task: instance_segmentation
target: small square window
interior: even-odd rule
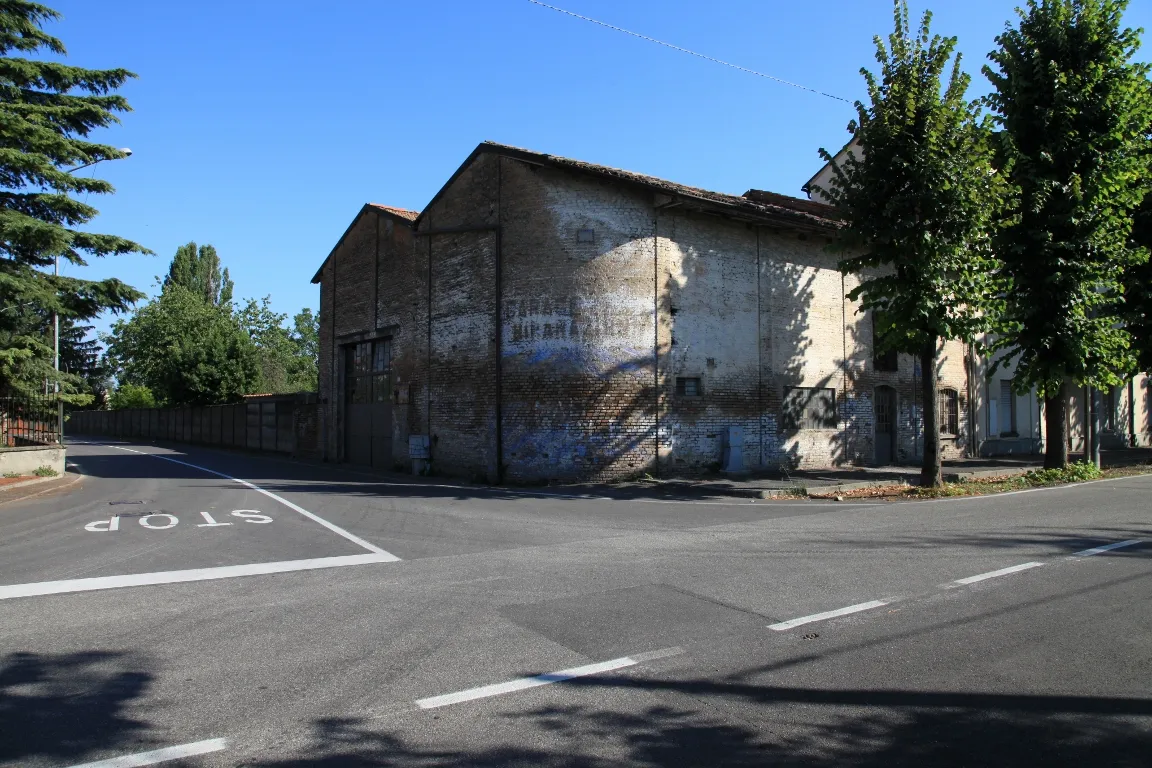
[[[678,377],[676,380],[676,392],[678,396],[693,397],[699,397],[702,393],[701,380],[697,377]]]
[[[577,243],[595,243],[595,229],[587,228],[585,229],[579,229],[577,233]]]

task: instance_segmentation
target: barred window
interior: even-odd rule
[[[959,419],[958,392],[953,389],[943,389],[938,391],[938,425],[940,434],[959,435]]]
[[[391,396],[390,383],[391,339],[384,339],[376,341],[362,342],[345,347],[346,363],[345,382],[347,403],[360,404],[372,402],[389,402]]]
[[[835,389],[828,388],[790,387],[785,389],[783,401],[783,424],[786,429],[825,429],[837,427],[836,398]]]

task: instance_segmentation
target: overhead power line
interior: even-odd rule
[[[761,72],[694,51],[610,24],[535,0],[528,0],[530,3],[619,32],[718,64],[723,65],[747,73],[838,101],[851,104],[850,100]]]

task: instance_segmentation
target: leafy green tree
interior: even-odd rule
[[[238,400],[241,395],[254,391],[260,379],[259,352],[251,338],[228,307],[209,304],[203,297],[179,285],[170,285],[155,299],[143,307],[130,319],[117,322],[106,339],[109,359],[115,367],[120,382],[149,387],[160,404],[168,406],[223,403]]]
[[[311,309],[306,307],[294,316],[292,338],[296,348],[296,359],[294,377],[300,384],[299,391],[317,392],[318,388],[319,321],[319,317]]]
[[[120,385],[109,395],[108,404],[109,408],[113,410],[136,408],[153,408],[157,406],[157,402],[152,392],[148,387],[126,383]]]
[[[1046,403],[1046,468],[1061,468],[1069,462],[1065,415],[1070,385],[1111,386],[1134,365],[1129,333],[1118,320],[1123,311],[1122,276],[1141,256],[1129,243],[1133,212],[1142,199],[1150,166],[1143,144],[1146,129],[1152,122],[1152,102],[1147,65],[1132,61],[1139,46],[1139,32],[1120,26],[1127,0],[1029,0],[1015,28],[1009,26],[997,39],[998,48],[988,55],[993,65],[983,68],[995,88],[988,101],[1002,130],[1000,172],[1009,184],[1008,204],[995,241],[1006,285],[994,348],[1017,358],[1015,387],[1023,392],[1034,385]]]
[[[848,295],[875,313],[879,352],[898,351],[916,356],[922,372],[925,443],[921,481],[926,486],[941,485],[937,392],[938,354],[944,339],[972,339],[984,327],[992,274],[988,233],[995,185],[990,134],[977,106],[964,98],[971,78],[960,69],[961,55],[952,56],[957,40],[930,34],[931,13],[925,13],[917,31],[910,27],[906,0],[894,2],[895,29],[886,42],[875,38],[880,78],[863,68],[871,104],[856,103],[858,118],[848,126],[863,149],[837,164],[824,148],[820,154],[835,169],[829,188],[820,191],[838,208],[843,222],[836,248],[847,255],[839,262],[841,271],[861,275],[861,283]]]
[[[315,391],[317,379],[316,352],[318,348],[318,325],[311,309],[306,309],[294,316],[292,331],[285,326],[287,315],[271,311],[269,296],[259,300],[249,299],[237,313],[241,325],[249,334],[259,351],[261,375],[260,391],[280,393],[284,392]]]
[[[62,41],[42,31],[44,23],[57,20],[60,14],[43,5],[25,0],[0,1],[0,306],[9,311],[0,311],[0,386],[18,390],[38,389],[46,381],[54,381],[52,342],[20,310],[31,309],[38,317],[58,312],[62,318],[88,319],[105,310],[122,312],[143,295],[118,279],[91,280],[49,274],[56,257],[76,266],[86,265],[85,255],[102,256],[148,251],[132,241],[113,235],[96,234],[77,229],[97,216],[97,210],[73,195],[106,194],[115,191],[108,182],[67,173],[76,166],[125,157],[118,149],[86,139],[92,131],[119,123],[117,113],[129,111],[128,101],[114,92],[135,75],[123,69],[93,70],[13,54],[66,54]]]
[[[1152,262],[1149,258],[1149,252],[1152,248],[1152,192],[1146,192],[1141,205],[1134,217],[1131,238],[1136,254],[1125,270],[1124,278],[1125,310],[1124,317],[1127,330],[1132,341],[1136,365],[1135,370],[1152,374]]]
[[[190,242],[178,248],[163,284],[164,288],[173,285],[180,285],[193,293],[201,296],[210,304],[221,306],[229,305],[232,301],[234,287],[227,268],[221,269],[221,262],[216,250],[212,245],[197,246],[196,242]]]

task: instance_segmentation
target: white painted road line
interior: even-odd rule
[[[172,571],[54,581],[0,586],[0,600],[25,597],[141,586],[213,580],[298,571],[322,569],[398,561],[395,557],[387,553],[332,557]]]
[[[670,648],[665,650],[625,657],[526,678],[517,679],[505,682],[417,700],[416,705],[421,709],[432,709],[483,698],[491,697],[597,674],[636,665],[644,661],[675,655],[683,651],[679,648]]]
[[[1143,540],[1129,540],[1093,548],[1074,553],[1071,557],[1081,557],[1092,556],[1116,549],[1128,547],[1143,543]]]
[[[802,617],[770,625],[768,628],[777,631],[785,631],[806,624],[856,613],[888,605],[886,601],[875,600],[830,611]]]
[[[114,445],[107,446],[116,449],[167,461],[200,470],[238,483],[269,497],[321,525],[342,537],[378,555],[385,555],[395,561],[399,558],[337,526],[276,494],[259,487],[251,482],[230,476],[214,470],[159,454],[146,452]]]
[[[956,580],[952,583],[964,585],[970,584],[1026,570],[1043,566],[1045,563],[1037,562],[1030,562],[998,570]]]
[[[71,766],[68,768],[135,768],[139,766],[148,766],[168,761],[186,758],[219,751],[226,749],[227,745],[227,740],[223,738],[218,738],[146,752]]]

